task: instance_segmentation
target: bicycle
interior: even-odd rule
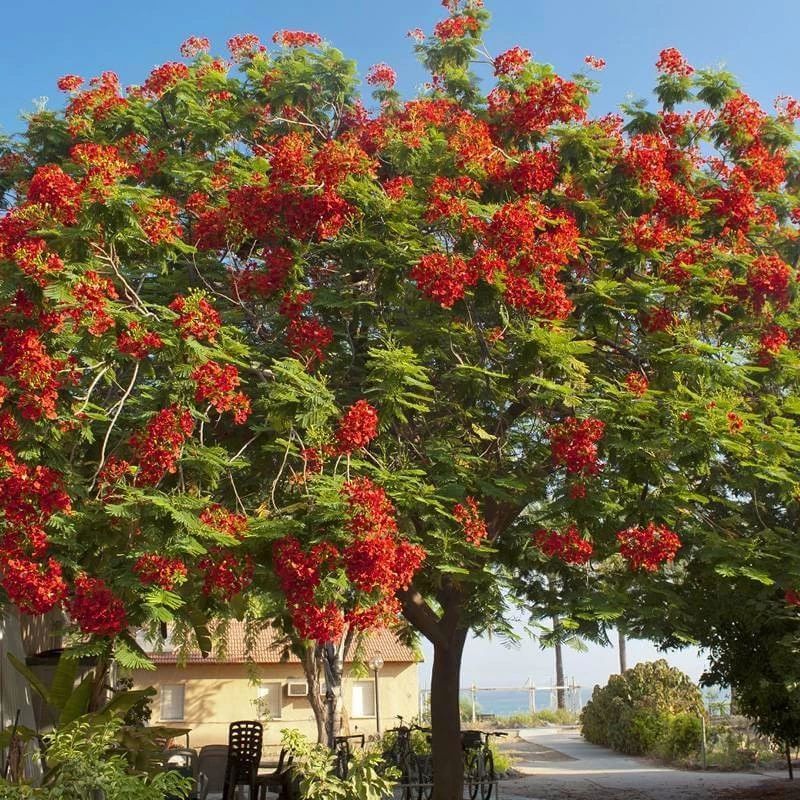
[[[482,800],[490,800],[497,780],[494,763],[494,759],[489,743],[492,736],[502,737],[508,735],[504,732],[486,732],[471,730],[462,732],[462,748],[464,752],[465,776],[465,784],[471,800],[476,800],[479,792]]]
[[[349,764],[351,756],[350,740],[358,740],[362,749],[365,747],[365,734],[345,736],[338,736],[334,738],[334,745],[335,759],[334,774],[338,777],[343,780],[347,778],[349,770]]]
[[[403,725],[403,716],[397,715],[401,725],[386,732],[395,734],[395,738],[390,748],[384,751],[383,759],[387,764],[397,767],[401,774],[400,783],[402,791],[400,800],[430,800],[433,791],[432,782],[432,762],[429,754],[420,754],[414,751],[412,735],[415,730],[430,735],[430,729],[415,725]]]

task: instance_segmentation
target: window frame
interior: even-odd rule
[[[370,679],[366,680],[363,679],[351,681],[350,690],[350,705],[351,717],[355,719],[376,719],[376,707],[375,684],[374,680]],[[369,686],[369,696],[371,699],[371,709],[367,709],[363,708],[363,693],[362,696],[362,708],[357,712],[355,705],[355,688],[360,685],[365,685]],[[372,713],[364,713],[365,710]]]
[[[280,720],[284,719],[283,712],[284,709],[283,696],[284,681],[279,679],[266,679],[264,680],[259,680],[256,689],[256,698],[255,700],[257,712],[261,719],[261,711],[260,702],[263,696],[268,696],[264,689],[269,690],[274,687],[277,692],[277,703],[281,713],[277,716],[270,715],[268,720]],[[272,710],[270,707],[270,714]]]
[[[178,683],[161,684],[159,695],[159,720],[166,722],[174,722],[185,721],[186,717],[186,682],[180,682]],[[180,706],[180,716],[169,717],[165,715],[165,690],[170,689],[172,690],[180,688],[181,703]],[[174,696],[170,698],[170,702],[174,702]]]

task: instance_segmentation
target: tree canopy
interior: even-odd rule
[[[601,59],[588,55],[583,70],[566,79],[519,47],[492,57],[481,42],[489,15],[478,0],[447,0],[448,14],[430,34],[411,32],[432,80],[414,100],[400,98],[390,66],[377,64],[365,75],[376,102],[371,112],[360,97],[355,65],[314,33],[278,31],[269,46],[250,33],[229,40],[229,58],[211,56],[207,40],[193,36],[180,48],[185,60],[161,64],[138,86],[122,90],[113,71],[90,80],[65,75],[66,110],[31,113],[24,135],[1,143],[0,182],[6,212],[0,220],[0,573],[6,598],[28,614],[63,605],[82,633],[117,638],[117,657],[137,659],[127,626],[183,619],[206,641],[205,620],[235,612],[276,618],[304,639],[333,642],[346,630],[405,621],[434,644],[433,715],[437,798],[458,797],[458,667],[467,630],[503,626],[507,596],[520,595],[566,626],[619,614],[621,599],[644,591],[650,613],[672,603],[691,574],[743,577],[789,589],[797,583],[798,436],[798,161],[794,125],[800,105],[785,97],[770,116],[723,71],[695,69],[673,48],[659,54],[655,112],[638,102],[598,119],[587,113]]]

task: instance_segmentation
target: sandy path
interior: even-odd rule
[[[800,799],[800,781],[789,783],[784,773],[685,771],[668,768],[645,759],[633,758],[584,742],[577,730],[566,728],[521,730],[519,739],[510,740],[503,746],[515,756],[515,769],[522,775],[501,783],[500,800],[779,800]]]

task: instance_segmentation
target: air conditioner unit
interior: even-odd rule
[[[305,681],[295,681],[289,680],[286,685],[287,687],[287,695],[290,697],[301,697],[308,696],[308,683]]]

